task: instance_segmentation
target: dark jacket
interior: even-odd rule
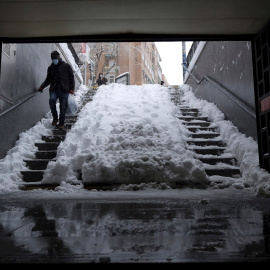
[[[98,85],[99,86],[105,84],[105,86],[107,81],[108,81],[104,76],[102,79],[98,78],[96,82]]]
[[[50,89],[49,90],[50,92],[54,91],[61,90],[69,92],[70,90],[74,90],[75,84],[74,76],[73,71],[70,65],[60,59],[58,64],[56,65],[52,64],[48,67],[47,72],[47,76],[45,80],[41,85],[42,89],[50,85]]]

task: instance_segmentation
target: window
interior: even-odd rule
[[[115,81],[115,76],[114,75],[110,75],[109,79],[109,83],[114,83]]]

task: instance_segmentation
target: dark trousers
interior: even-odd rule
[[[63,91],[53,91],[55,92],[50,92],[50,96],[49,103],[51,111],[53,118],[53,120],[57,120],[59,119],[59,125],[64,125],[65,121],[65,116],[68,103],[68,100],[69,92]],[[56,105],[58,99],[59,99],[59,103],[60,111],[59,117],[58,119],[58,114],[57,110]]]

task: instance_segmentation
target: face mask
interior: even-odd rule
[[[58,59],[53,59],[52,62],[54,65],[57,65],[59,61]]]
[[[100,75],[100,78],[104,77],[102,76],[104,75]]]

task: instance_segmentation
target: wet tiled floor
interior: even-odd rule
[[[173,198],[107,199],[99,199],[91,200],[84,198],[43,200],[12,197],[0,198],[0,263],[129,263],[195,263],[224,262],[270,262],[270,199],[264,199],[251,197],[209,198]]]

